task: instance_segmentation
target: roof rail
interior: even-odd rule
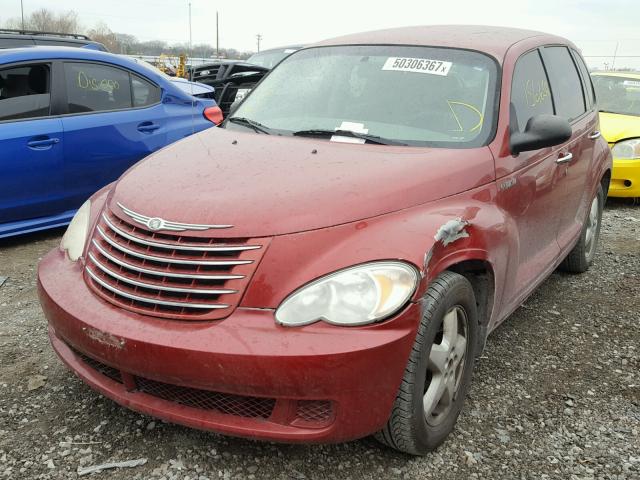
[[[12,29],[8,29],[0,28],[0,34],[30,35],[37,36],[53,36],[74,39],[92,41],[88,36],[80,34],[64,33],[54,32],[40,31],[30,30]]]

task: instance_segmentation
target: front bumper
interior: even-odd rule
[[[363,437],[380,429],[388,419],[418,327],[421,311],[419,304],[410,304],[395,318],[377,325],[354,328],[339,327],[318,323],[300,328],[288,328],[275,325],[272,310],[238,308],[225,320],[205,322],[176,321],[145,316],[118,308],[100,299],[91,292],[83,280],[81,262],[71,263],[61,251],[53,250],[41,261],[38,273],[38,289],[41,303],[48,321],[52,346],[63,362],[91,387],[125,407],[172,422],[231,435],[290,442],[337,442]]]
[[[613,159],[612,177],[609,192],[609,196],[616,197],[640,197],[640,160],[631,160]]]

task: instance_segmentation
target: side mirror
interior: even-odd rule
[[[561,144],[569,140],[572,135],[572,129],[570,123],[565,119],[555,115],[540,114],[529,119],[524,132],[511,132],[510,144],[511,152],[515,155],[521,152],[535,150]]]

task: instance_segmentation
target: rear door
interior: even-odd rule
[[[67,114],[63,118],[65,141],[65,185],[78,206],[87,198],[101,187],[115,180],[127,169],[138,161],[166,144],[166,117],[161,101],[161,89],[146,79],[126,69],[100,63],[65,61],[64,66]]]
[[[586,95],[584,85],[575,60],[567,46],[545,46],[540,49],[549,78],[555,107],[556,115],[566,118],[571,124],[573,133],[571,139],[564,145],[563,156],[557,160],[561,175],[558,186],[561,192],[561,199],[558,205],[559,220],[557,237],[561,250],[568,248],[580,232],[582,227],[587,199],[590,195],[588,179],[593,160],[594,148],[594,140],[589,138],[597,129],[598,120],[597,113]]]
[[[52,67],[50,63],[24,63],[23,64],[0,68],[0,224],[61,213],[65,208],[62,167],[64,142],[61,119],[50,117],[52,98]]]

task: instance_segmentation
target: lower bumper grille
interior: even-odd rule
[[[270,417],[275,405],[275,399],[233,395],[173,385],[138,377],[137,381],[138,391],[169,401],[190,407],[205,410],[214,410],[224,414],[250,418],[261,418],[266,419]]]
[[[200,410],[217,412],[221,414],[253,419],[268,420],[272,417],[278,401],[274,398],[255,397],[230,394],[175,385],[135,376],[135,392],[140,392],[173,403]],[[334,413],[332,402],[326,400],[283,400],[283,402],[294,402],[295,416],[285,423],[289,425],[310,428],[319,428],[327,426],[333,421]],[[123,373],[119,370],[109,366],[84,354],[69,346],[74,353],[82,360],[85,365],[114,381],[123,384]],[[290,410],[287,405],[285,409]]]

